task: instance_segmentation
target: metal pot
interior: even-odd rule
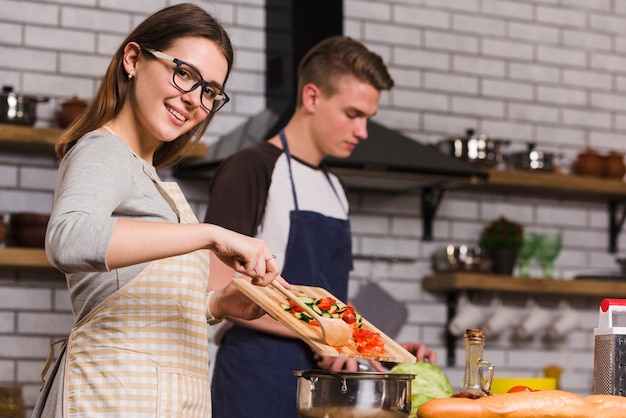
[[[411,383],[416,375],[369,372],[343,372],[337,373],[321,370],[295,371],[294,374],[298,377],[297,400],[297,406],[298,414],[303,418],[397,418],[409,417],[412,402]]]
[[[556,154],[540,151],[535,149],[535,143],[529,143],[527,151],[518,152],[509,154],[504,157],[507,167],[516,169],[545,172],[552,172],[555,168],[555,162]]]
[[[502,156],[501,147],[509,144],[511,142],[507,140],[492,139],[483,134],[476,136],[473,129],[466,129],[466,137],[453,137],[442,140],[436,144],[436,148],[441,152],[449,156],[488,167],[496,167],[502,160]]]
[[[491,261],[479,246],[456,245],[451,244],[434,251],[431,256],[432,268],[437,273],[443,273],[459,271],[470,271],[487,272],[491,271]]]
[[[36,121],[36,111],[37,103],[42,102],[46,102],[50,99],[47,97],[30,96],[13,93],[13,86],[3,86],[0,96],[0,123],[9,123],[30,126],[34,125]]]

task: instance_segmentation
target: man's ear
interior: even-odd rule
[[[315,112],[316,106],[317,106],[322,95],[321,91],[317,85],[310,83],[303,86],[302,93],[302,105],[307,111],[311,113]]]

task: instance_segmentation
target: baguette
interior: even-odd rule
[[[517,392],[490,396],[477,399],[459,398],[445,398],[430,400],[419,407],[416,418],[622,418],[626,417],[626,397],[609,395],[592,395],[584,398],[568,392],[557,390],[546,390],[533,392]]]

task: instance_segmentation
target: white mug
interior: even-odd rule
[[[494,298],[491,303],[491,309],[488,320],[481,326],[486,336],[495,336],[508,329],[513,329],[518,325],[520,318],[520,313],[515,309],[504,305],[499,298]]]
[[[570,306],[568,302],[563,299],[559,304],[558,313],[556,317],[547,329],[547,334],[549,338],[557,340],[563,339],[568,336],[570,332],[580,328],[581,324],[580,314]]]
[[[523,320],[516,328],[516,335],[521,338],[526,339],[532,338],[534,336],[538,333],[543,331],[551,324],[552,316],[548,310],[541,307],[532,300],[527,303],[526,314]]]
[[[476,329],[481,325],[488,313],[488,309],[471,303],[463,294],[459,299],[457,312],[453,319],[448,323],[448,329],[451,334],[455,336],[460,336],[464,335],[467,329]]]

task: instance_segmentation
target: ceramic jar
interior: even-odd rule
[[[622,179],[626,173],[626,166],[624,162],[624,155],[615,151],[610,151],[604,158],[604,177],[618,179]]]
[[[592,149],[591,148],[587,148],[579,154],[573,166],[575,173],[580,175],[593,176],[603,176],[604,172],[604,164],[603,157]]]
[[[4,384],[0,386],[0,417],[13,418],[25,418],[25,408],[24,401],[22,397],[22,386],[18,384]]]
[[[80,116],[86,108],[88,104],[86,101],[80,99],[76,96],[74,96],[62,103],[60,108],[57,114],[57,120],[60,128],[66,128]]]

